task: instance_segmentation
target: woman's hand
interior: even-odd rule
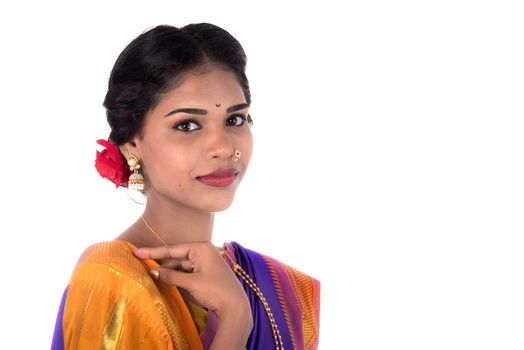
[[[219,348],[218,345],[222,346],[236,344],[231,337],[236,335],[239,340],[239,346],[244,348],[251,331],[253,324],[249,301],[236,275],[224,260],[214,245],[209,242],[194,242],[150,248],[139,248],[134,253],[138,258],[162,260],[161,266],[158,270],[158,280],[163,283],[183,288],[203,306],[216,312],[219,319],[219,324],[212,348]]]
[[[162,260],[159,270],[158,280],[163,283],[183,288],[188,292],[203,306],[216,312],[218,316],[225,313],[230,309],[237,309],[239,305],[249,306],[249,301],[237,277],[221,256],[214,245],[209,242],[196,242],[149,248],[139,248],[133,254],[142,259],[149,259]],[[184,272],[193,269],[192,273]]]

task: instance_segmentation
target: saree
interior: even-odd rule
[[[95,244],[84,251],[80,257],[69,283],[64,291],[58,313],[51,346],[51,350],[94,349],[138,349],[201,350],[208,349],[212,342],[219,320],[215,313],[185,300],[176,287],[155,282],[149,274],[149,270],[160,266],[153,260],[140,260],[133,255],[134,245],[126,241],[116,240]],[[319,332],[320,282],[272,258],[245,248],[235,242],[224,244],[224,249],[232,260],[248,273],[265,297],[281,336],[284,349],[302,350],[317,349]],[[275,349],[275,341],[270,320],[262,303],[257,295],[243,280],[239,279],[250,302],[253,320],[253,329],[246,344],[249,350]]]

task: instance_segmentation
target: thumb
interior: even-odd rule
[[[166,268],[156,268],[150,270],[150,274],[155,280],[168,285],[180,287],[186,289],[190,289],[191,281],[191,273],[183,272],[178,271]]]

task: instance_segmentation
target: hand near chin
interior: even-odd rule
[[[249,318],[249,325],[252,321],[249,302],[245,292],[235,274],[222,257],[214,245],[209,242],[195,242],[149,248],[139,248],[133,253],[140,259],[153,259],[162,261],[161,268],[157,269],[157,280],[165,284],[180,287],[187,291],[195,300],[203,306],[216,312],[219,318],[234,318],[238,317]]]

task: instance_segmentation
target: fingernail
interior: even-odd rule
[[[143,248],[139,248],[133,252],[135,256],[141,259],[147,258],[147,251]]]
[[[150,270],[149,273],[152,277],[154,280],[158,280],[159,278],[160,272],[157,270]]]

